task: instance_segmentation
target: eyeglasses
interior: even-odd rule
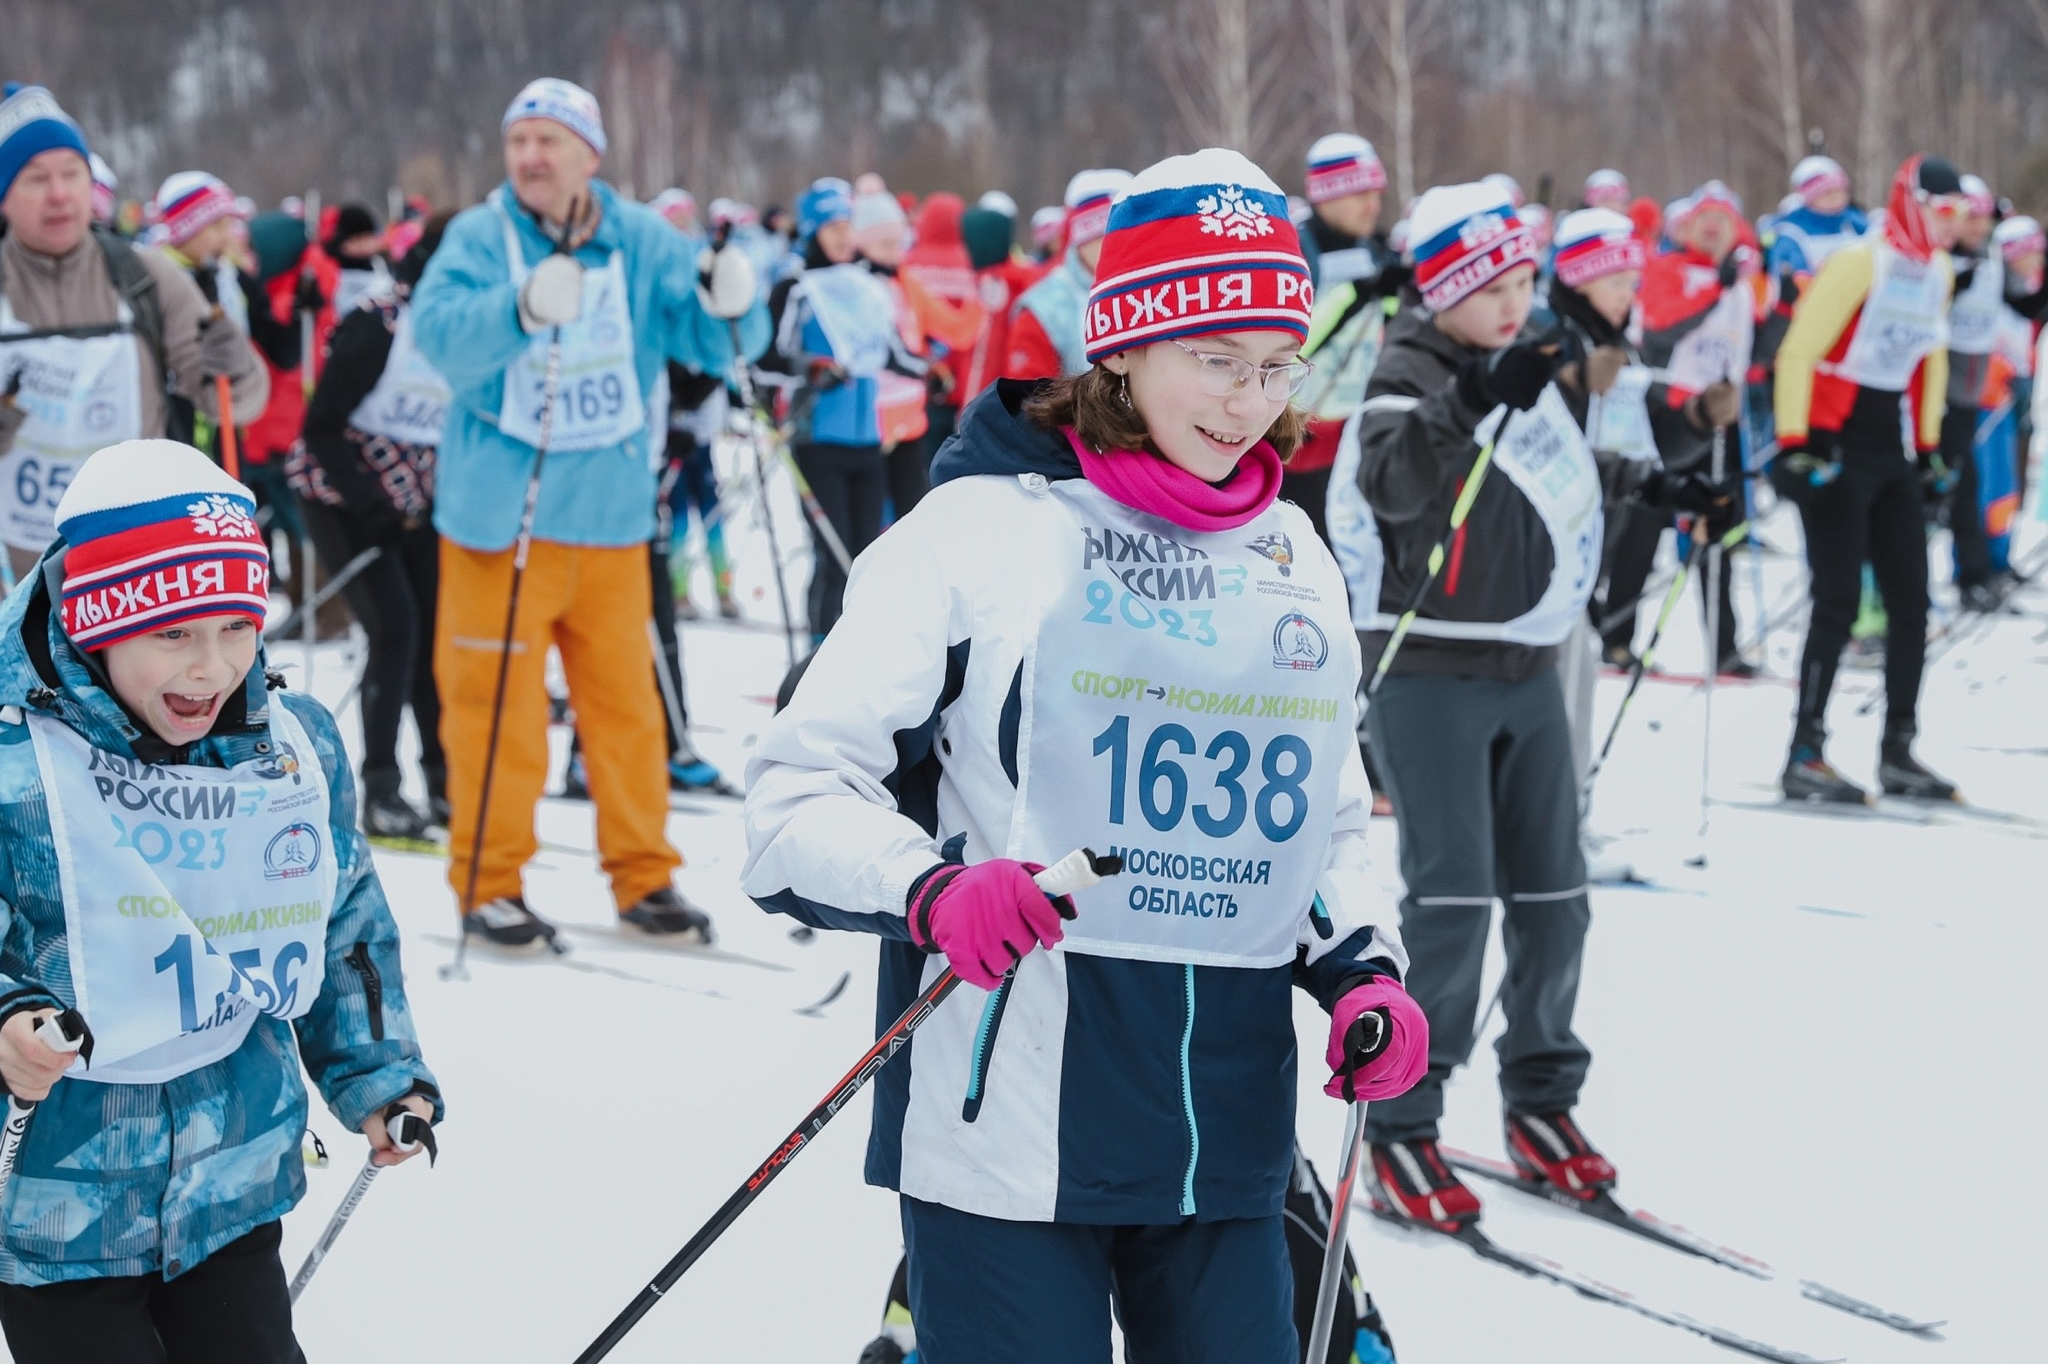
[[[1285,401],[1300,391],[1314,370],[1313,363],[1299,360],[1256,367],[1242,358],[1220,353],[1198,351],[1180,340],[1173,340],[1173,344],[1195,359],[1200,368],[1202,389],[1211,396],[1224,397],[1241,390],[1257,375],[1263,395],[1270,401]]]

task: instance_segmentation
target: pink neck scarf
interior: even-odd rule
[[[1262,514],[1277,498],[1283,466],[1274,446],[1262,439],[1240,459],[1235,476],[1220,487],[1207,483],[1164,458],[1141,451],[1093,452],[1069,428],[1065,433],[1088,481],[1122,504],[1163,519],[1190,531],[1217,532],[1239,528]]]

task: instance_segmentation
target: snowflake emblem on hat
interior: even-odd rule
[[[1202,231],[1206,234],[1230,237],[1241,242],[1257,236],[1271,235],[1273,229],[1266,204],[1254,199],[1246,199],[1243,188],[1229,184],[1197,201]]]
[[[194,533],[210,536],[249,539],[257,538],[258,531],[255,523],[237,503],[224,495],[209,494],[188,505],[187,512],[192,518]]]

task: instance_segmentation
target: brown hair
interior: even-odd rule
[[[1072,427],[1083,443],[1095,451],[1140,450],[1159,455],[1143,419],[1129,401],[1124,378],[1098,363],[1079,376],[1063,376],[1041,385],[1023,404],[1024,415],[1050,431]],[[1283,462],[1290,460],[1306,437],[1306,414],[1289,402],[1262,438],[1272,444]]]

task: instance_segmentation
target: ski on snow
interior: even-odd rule
[[[1781,1273],[1759,1258],[1716,1244],[1683,1227],[1637,1209],[1629,1208],[1604,1190],[1591,1199],[1580,1199],[1547,1183],[1526,1178],[1511,1164],[1442,1146],[1443,1155],[1453,1167],[1560,1206],[1675,1251],[1701,1258],[1764,1282],[1781,1282]],[[1917,1319],[1885,1309],[1814,1281],[1802,1278],[1799,1282],[1801,1297],[1910,1335],[1927,1337],[1947,1323]]]
[[[1739,1353],[1780,1364],[1841,1364],[1840,1359],[1829,1360],[1762,1342],[1680,1312],[1650,1305],[1629,1291],[1601,1281],[1541,1255],[1507,1248],[1494,1241],[1474,1223],[1452,1232],[1412,1221],[1374,1207],[1368,1194],[1358,1198],[1380,1222],[1427,1235],[1438,1236],[1463,1244],[1481,1259],[1535,1278],[1566,1287],[1583,1297],[1622,1308],[1660,1323],[1696,1334]]]

